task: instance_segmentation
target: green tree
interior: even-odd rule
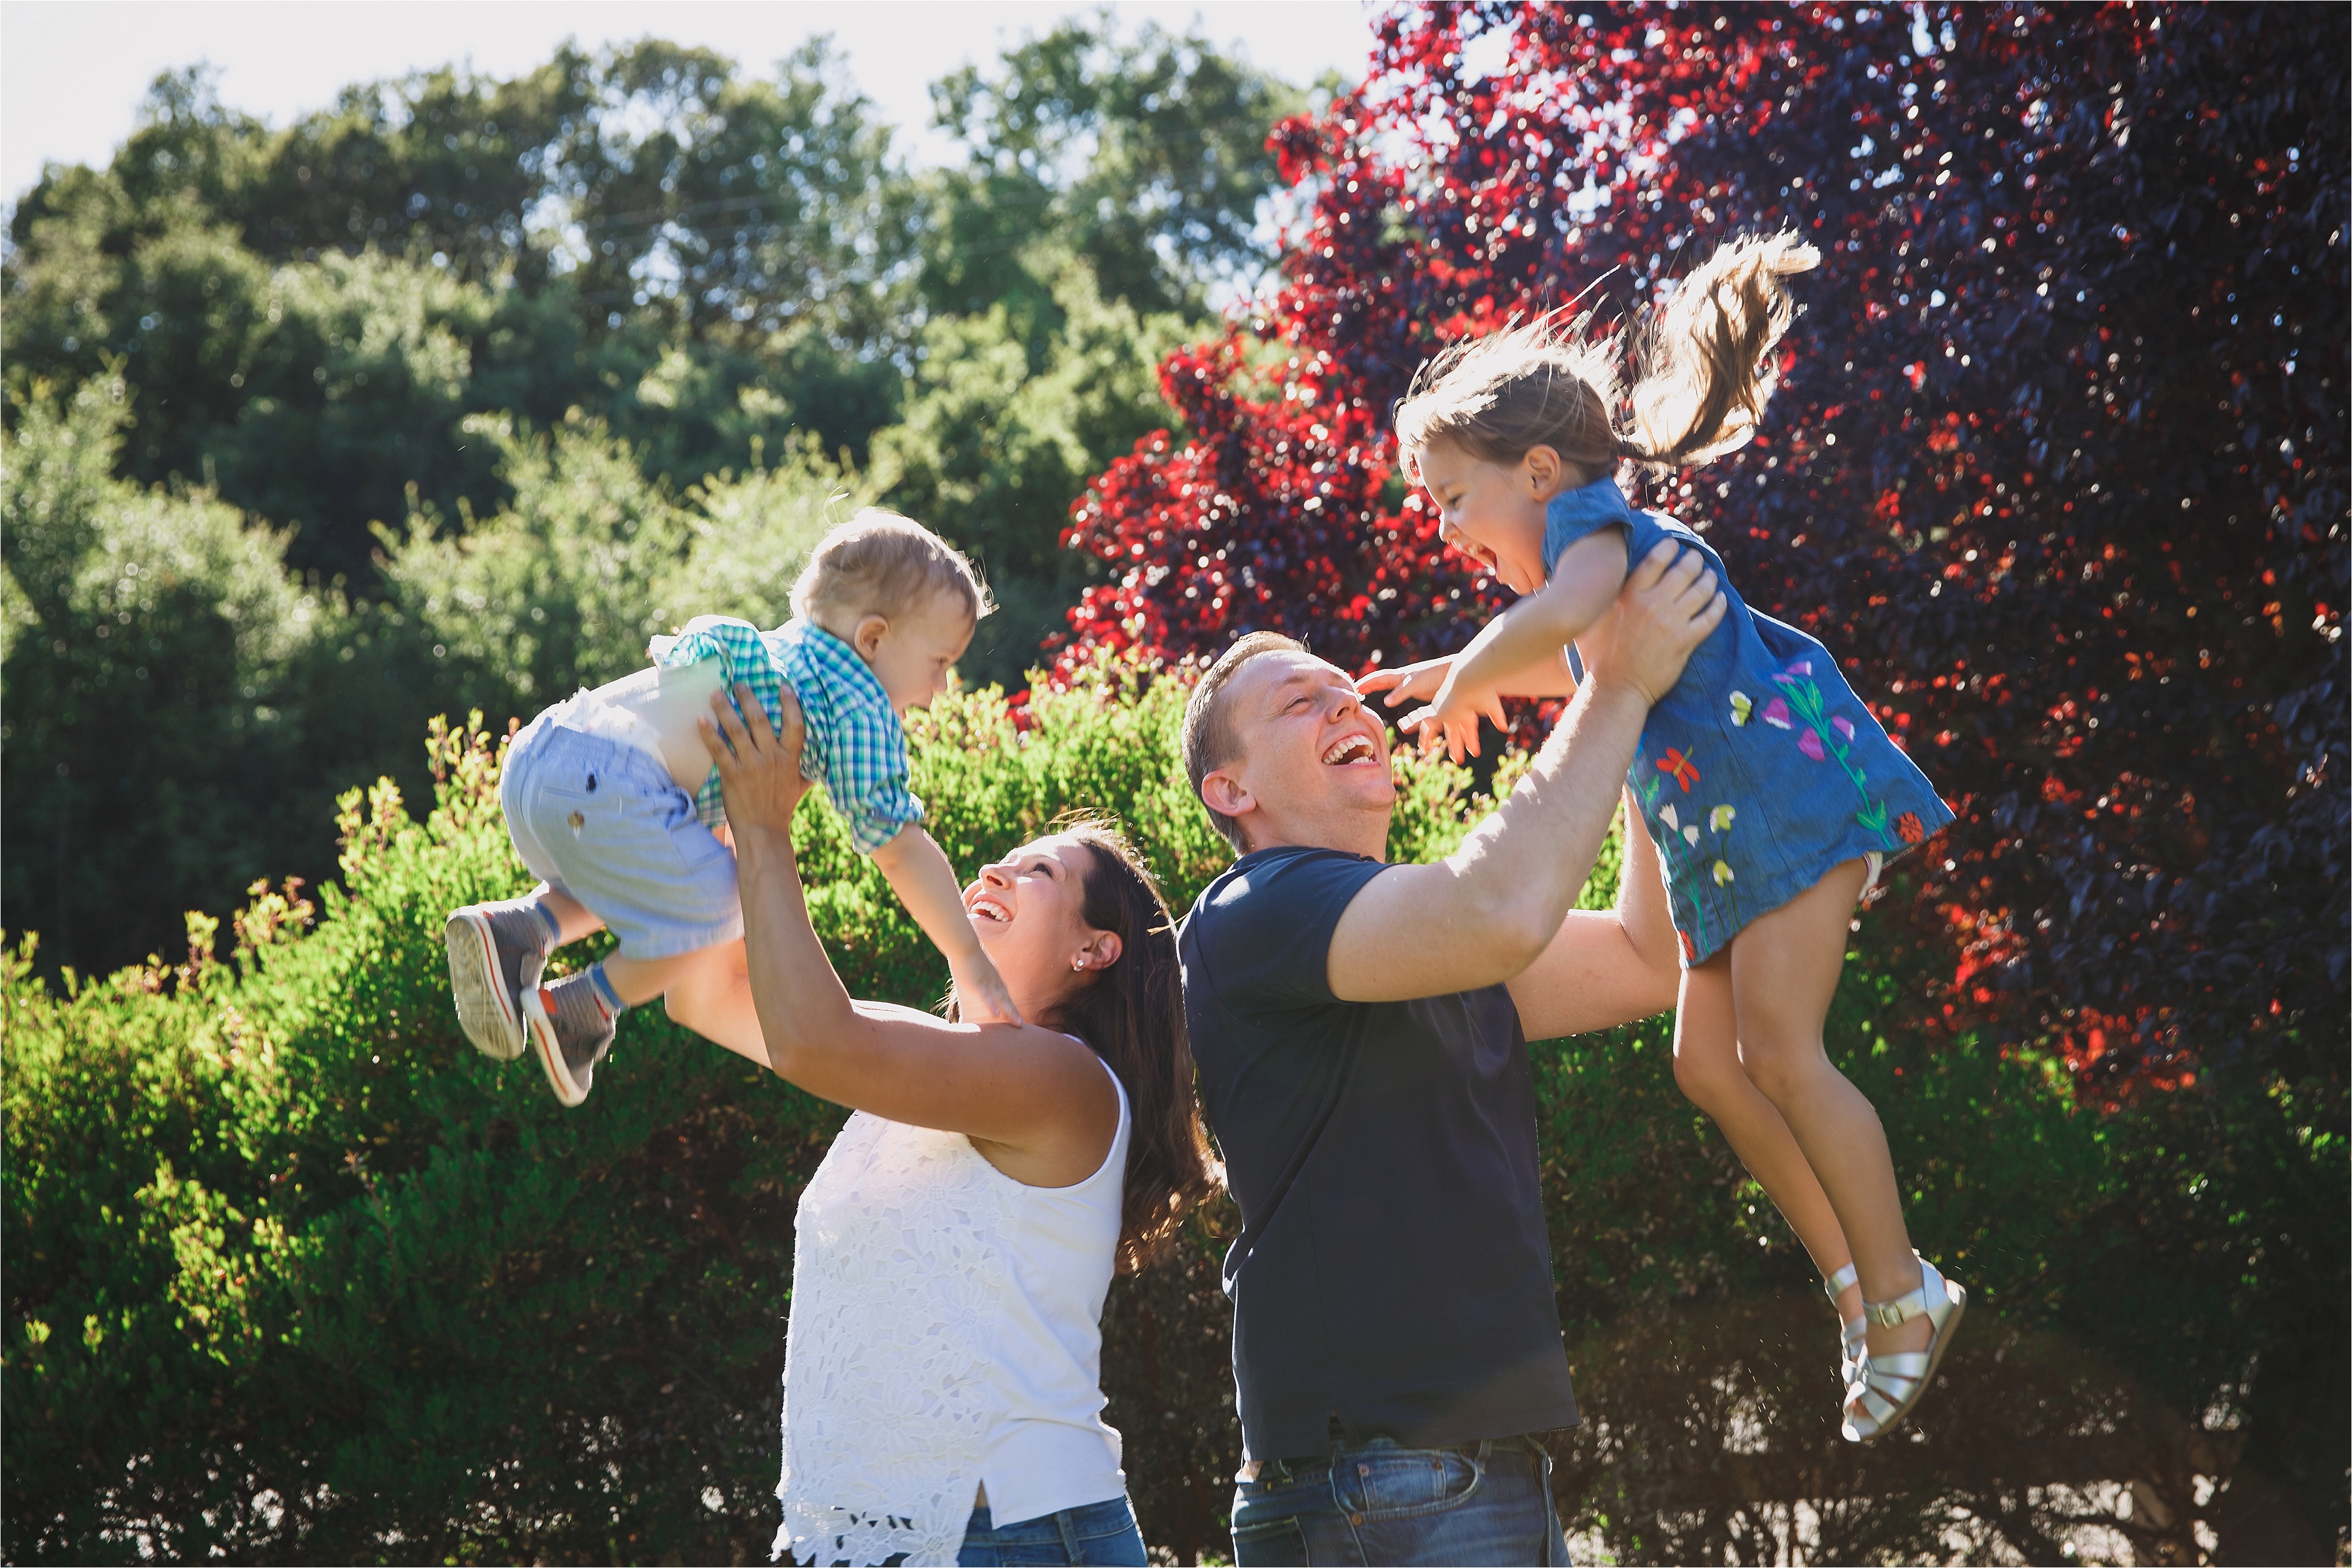
[[[967,682],[1019,689],[1091,577],[1092,561],[1059,548],[1070,505],[1097,465],[1175,420],[1159,391],[1156,361],[1190,336],[1190,325],[1178,315],[1140,316],[1130,304],[1102,299],[1090,267],[1066,256],[1052,279],[1053,329],[1033,340],[1004,304],[980,315],[936,318],[926,329],[901,423],[877,433],[872,444],[877,470],[891,476],[890,503],[937,529],[977,559],[999,603],[999,613],[982,623],[961,666]]]
[[[344,665],[359,626],[336,592],[291,579],[281,568],[285,543],[205,491],[140,488],[110,473],[129,393],[122,382],[89,379],[63,409],[45,396],[26,403],[5,444],[5,479],[0,484],[0,559],[5,559],[5,716],[0,726],[0,779],[10,807],[0,821],[0,883],[8,926],[44,932],[53,962],[96,967],[178,946],[181,910],[226,904],[246,884],[284,868],[320,866],[331,842],[321,810],[345,777],[382,769],[400,749],[373,721],[403,707]]]
[[[431,515],[415,517],[404,540],[385,531],[386,622],[399,624],[405,657],[425,664],[416,679],[435,709],[459,706],[522,720],[583,686],[598,686],[646,665],[647,640],[700,613],[736,614],[767,627],[789,618],[789,591],[816,538],[874,497],[871,484],[803,444],[782,454],[774,466],[717,474],[680,496],[645,473],[629,445],[592,423],[574,421],[544,434],[520,431],[506,421],[479,415],[466,423],[469,440],[496,454],[511,501],[497,514],[444,531]]]
[[[1042,269],[1023,260],[1033,240],[1048,234],[1094,268],[1103,298],[1126,301],[1140,313],[1203,314],[1213,283],[1254,282],[1272,260],[1255,230],[1279,172],[1265,142],[1274,124],[1304,105],[1298,89],[1219,50],[1197,33],[1173,36],[1149,23],[1123,40],[1107,10],[1014,46],[990,71],[968,66],[933,85],[934,120],[971,150],[968,165],[940,176],[923,243],[921,288],[933,308],[960,315],[985,311],[996,303],[1045,308],[1055,289],[1051,253]]]

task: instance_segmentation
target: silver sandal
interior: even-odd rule
[[[1851,1442],[1871,1441],[1891,1430],[1909,1415],[1932,1381],[1965,1310],[1967,1293],[1922,1258],[1920,1286],[1893,1301],[1864,1304],[1868,1320],[1891,1328],[1923,1315],[1929,1319],[1934,1334],[1927,1350],[1865,1356],[1862,1372],[1851,1385],[1841,1434]]]
[[[1843,1320],[1840,1384],[1842,1387],[1851,1385],[1860,1375],[1866,1357],[1866,1320],[1862,1312]],[[1840,1295],[1846,1290],[1859,1285],[1855,1266],[1850,1262],[1824,1279],[1823,1287],[1834,1311]]]

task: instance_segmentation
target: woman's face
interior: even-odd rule
[[[1092,868],[1093,849],[1069,835],[1044,836],[982,868],[963,894],[967,914],[983,947],[1026,1016],[1034,1019],[1038,1009],[1062,997],[1080,970],[1097,970],[1117,959],[1118,939],[1089,926],[1084,917],[1086,875]]]
[[[1536,448],[1517,464],[1507,465],[1475,457],[1450,438],[1441,437],[1413,455],[1413,465],[1438,511],[1441,540],[1474,559],[1515,593],[1526,594],[1542,586],[1545,580],[1542,556],[1547,502],[1559,486],[1558,459],[1548,447]]]

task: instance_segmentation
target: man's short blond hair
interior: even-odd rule
[[[792,590],[791,603],[795,614],[822,625],[852,622],[869,613],[899,618],[919,608],[933,593],[945,593],[961,601],[975,621],[995,609],[986,588],[965,556],[921,524],[883,508],[866,507],[828,532],[817,545]]]
[[[1201,792],[1206,775],[1236,760],[1242,748],[1224,695],[1225,689],[1244,664],[1259,655],[1277,652],[1307,653],[1305,643],[1274,632],[1258,632],[1244,635],[1221,654],[1199,680],[1188,700],[1182,727],[1181,749],[1187,775],[1196,799],[1200,799],[1213,826],[1238,856],[1250,851],[1238,821],[1208,805]]]

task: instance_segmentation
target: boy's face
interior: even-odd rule
[[[875,673],[896,712],[926,707],[946,689],[952,666],[970,643],[976,627],[976,620],[960,597],[939,590],[899,616],[866,615],[857,624],[852,643]]]
[[[1441,540],[1476,560],[1515,593],[1525,594],[1541,587],[1545,580],[1542,553],[1547,502],[1562,486],[1559,460],[1550,447],[1536,446],[1517,464],[1506,465],[1477,458],[1449,438],[1440,437],[1414,455],[1419,476],[1438,510]]]

